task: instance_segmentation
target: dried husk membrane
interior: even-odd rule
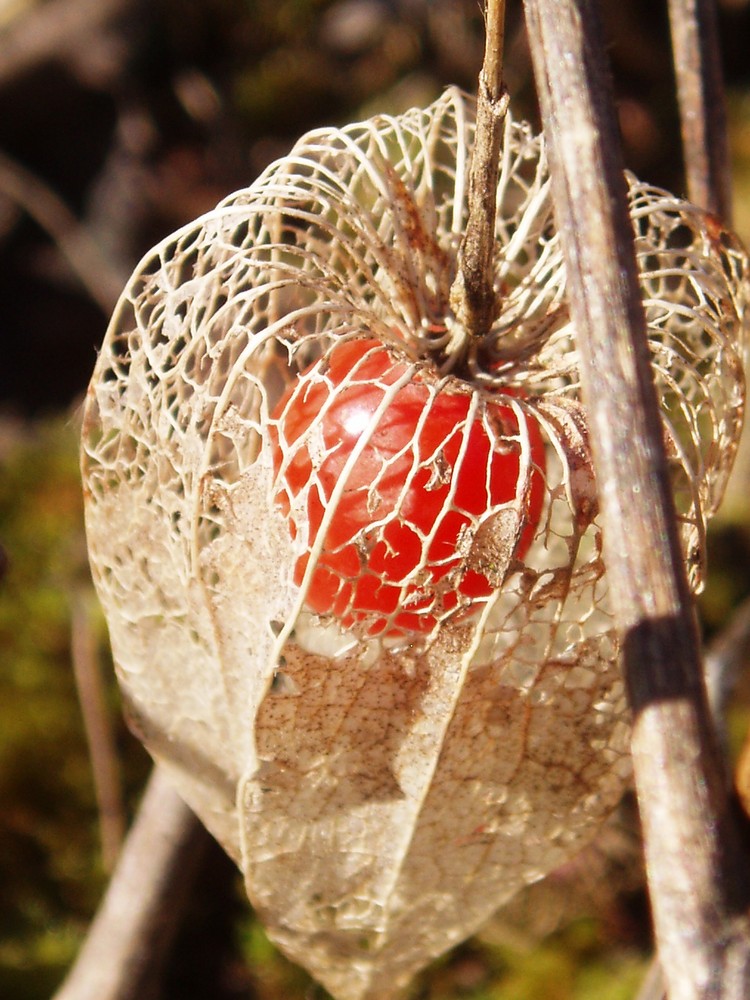
[[[170,769],[179,791],[243,869],[250,898],[275,941],[341,1000],[395,996],[429,960],[476,930],[505,900],[566,861],[593,837],[629,782],[628,720],[611,614],[574,334],[568,316],[565,273],[553,218],[544,142],[524,124],[506,121],[498,190],[496,285],[501,294],[501,313],[485,342],[467,345],[451,317],[449,295],[466,214],[467,163],[472,145],[474,103],[454,88],[428,108],[307,135],[253,184],[156,247],[135,270],[113,317],[87,397],[83,444],[87,526],[92,565],[131,722],[153,755]],[[278,400],[300,372],[326,372],[325,359],[337,344],[364,336],[383,340],[419,371],[428,357],[436,393],[461,378],[476,420],[487,422],[489,399],[502,398],[518,417],[516,427],[490,426],[493,447],[519,456],[514,494],[469,521],[462,537],[466,560],[492,569],[493,592],[451,603],[438,593],[420,632],[314,614],[294,576],[306,540],[303,519],[279,504]],[[687,562],[695,590],[701,587],[705,522],[719,503],[737,443],[743,407],[742,345],[748,261],[736,240],[699,209],[628,177],[629,193],[652,354]],[[531,545],[519,546],[534,476],[544,499]],[[536,425],[545,443],[542,468],[521,428]],[[414,468],[440,462],[415,450]]]

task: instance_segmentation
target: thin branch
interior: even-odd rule
[[[189,891],[211,837],[176,793],[162,769],[158,765],[154,770],[135,820],[104,898],[75,964],[52,1000],[140,1000],[153,995],[165,959],[189,897]]]
[[[727,751],[729,742],[726,730],[726,716],[727,704],[743,671],[747,670],[750,659],[750,599],[746,599],[735,612],[727,628],[723,629],[711,646],[706,659],[706,672],[709,700],[717,723],[717,727]],[[750,820],[750,731],[748,731],[736,762],[735,772],[732,777],[739,805]]]
[[[119,770],[110,717],[107,709],[91,619],[90,604],[82,593],[75,593],[71,615],[71,656],[90,757],[98,809],[103,863],[106,871],[110,872],[121,849],[125,825],[125,819]]]
[[[45,62],[76,62],[87,58],[91,50],[97,43],[97,34],[103,39],[107,30],[120,18],[127,13],[133,0],[49,0],[44,3],[34,3],[6,25],[0,33],[0,47],[2,54],[0,61],[0,88]],[[114,51],[109,43],[110,54]]]
[[[597,0],[525,0],[529,35],[549,155],[554,202],[567,270],[571,316],[578,336],[582,384],[589,417],[594,464],[601,497],[605,555],[616,623],[622,640],[624,673],[633,714],[632,751],[659,955],[670,1000],[745,999],[750,989],[750,942],[742,915],[750,900],[747,860],[741,852],[722,759],[713,730],[702,676],[697,629],[682,559],[641,302],[616,121]]]
[[[734,612],[731,619],[712,642],[705,657],[705,672],[709,702],[718,732],[723,733],[726,723],[726,714],[727,704],[741,673],[750,662],[750,598],[744,601]]]
[[[505,28],[505,0],[488,0],[485,14],[486,22],[486,36],[484,58],[481,74],[484,86],[492,101],[498,101],[504,94],[503,67],[504,34]]]
[[[60,198],[35,176],[4,154],[0,153],[0,192],[24,210],[53,240],[84,288],[108,317],[128,277],[109,263],[102,249],[92,238]]]
[[[729,150],[723,80],[719,48],[716,0],[669,0],[669,10],[688,195],[693,202],[715,214],[727,225],[731,224],[731,187]]]
[[[468,194],[468,219],[458,258],[458,272],[451,291],[451,305],[460,324],[470,337],[481,338],[488,333],[497,311],[494,278],[495,227],[499,157],[504,121],[508,105],[508,96],[503,83],[503,61],[505,0],[488,0],[486,12],[486,33],[484,61],[479,78],[475,138],[470,171]]]
[[[635,1000],[665,1000],[664,983],[660,965],[657,959],[653,959],[649,967]]]

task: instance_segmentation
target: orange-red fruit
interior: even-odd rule
[[[307,590],[306,605],[317,613],[334,615],[346,626],[365,621],[369,634],[431,631],[439,616],[471,598],[488,597],[494,587],[483,573],[467,567],[461,543],[474,520],[495,505],[509,503],[521,492],[526,511],[514,554],[523,557],[536,532],[542,508],[544,447],[536,420],[523,416],[533,467],[527,489],[519,489],[521,432],[515,410],[489,398],[470,415],[476,396],[449,381],[435,393],[436,379],[413,365],[395,350],[371,338],[342,342],[299,376],[273,409],[271,425],[277,501],[288,516],[292,535],[306,538],[307,551],[296,561],[295,583],[302,584],[314,545],[321,545]],[[499,438],[494,441],[487,425],[494,425]]]

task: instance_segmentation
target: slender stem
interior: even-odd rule
[[[491,99],[496,101],[502,97],[504,92],[503,75],[503,64],[505,17],[505,0],[488,0],[485,13],[486,25],[486,41],[483,65],[481,73]]]
[[[664,984],[661,969],[657,958],[653,959],[639,990],[635,1000],[664,1000]]]
[[[737,608],[728,624],[713,640],[705,658],[705,671],[709,703],[719,732],[725,730],[727,705],[739,678],[750,660],[750,598],[746,600]]]
[[[632,750],[654,920],[662,968],[670,1000],[746,999],[750,964],[750,941],[741,915],[749,902],[748,862],[741,851],[723,763],[712,726],[703,680],[697,630],[681,553],[646,334],[616,121],[597,0],[525,0],[528,28],[549,156],[553,197],[568,277],[570,313],[577,333],[582,384],[590,425],[593,457],[601,501],[605,557],[615,619],[621,637],[623,666],[633,717]]]
[[[125,826],[125,815],[118,762],[110,716],[107,708],[100,666],[94,637],[90,601],[84,593],[77,592],[73,598],[71,616],[71,655],[90,759],[98,808],[103,864],[106,872],[111,872],[122,845]]]
[[[688,195],[692,201],[716,215],[727,225],[731,224],[731,191],[729,150],[723,82],[718,37],[717,13],[715,0],[669,0],[669,9]]]
[[[126,16],[137,17],[132,0],[50,0],[42,4],[25,6],[22,16],[8,17],[3,22],[3,57],[0,61],[0,87],[6,87],[15,80],[36,71],[38,67],[55,62],[68,62],[74,66],[91,50],[97,51],[96,47],[111,43],[116,24],[123,31],[123,21]],[[109,58],[124,58],[118,53]]]
[[[499,157],[504,121],[508,104],[508,96],[503,84],[503,61],[505,0],[488,0],[486,11],[486,39],[483,65],[479,76],[476,127],[468,190],[468,220],[458,257],[458,271],[451,292],[451,305],[458,320],[468,335],[474,338],[484,337],[489,331],[497,311],[494,277],[495,228]]]
[[[156,995],[155,987],[164,961],[189,897],[189,891],[211,837],[178,796],[161,767],[156,766],[148,785],[135,822],[126,842],[104,898],[75,964],[53,1000],[139,1000]]]
[[[57,195],[38,178],[4,154],[0,154],[0,193],[10,199],[27,213],[51,238],[86,291],[106,315],[110,314],[125,283],[125,277],[108,260],[103,250]]]

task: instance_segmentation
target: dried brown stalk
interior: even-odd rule
[[[732,222],[730,167],[722,73],[719,49],[716,5],[714,0],[668,0],[688,194],[690,200],[718,216],[727,226]]]
[[[47,62],[66,62],[74,67],[86,64],[95,54],[99,78],[108,64],[116,68],[118,57],[117,50],[107,38],[114,25],[134,6],[130,0],[49,0],[49,2],[23,5],[21,11],[4,25],[1,36],[2,56],[0,63],[0,88]]]
[[[717,728],[721,730],[724,726],[728,702],[742,672],[750,662],[750,599],[746,599],[735,611],[729,623],[713,641],[705,656],[705,671],[709,701]]]
[[[75,964],[53,1000],[141,1000],[152,995],[168,950],[180,921],[197,869],[211,838],[177,794],[160,767],[156,767],[104,898]]]
[[[75,594],[71,616],[71,656],[89,751],[98,808],[103,863],[106,871],[111,871],[122,845],[125,823],[120,776],[111,723],[105,702],[104,690],[93,631],[90,604],[82,594]]]
[[[670,1000],[747,997],[750,990],[750,942],[742,915],[748,903],[747,859],[741,853],[728,797],[726,775],[712,726],[702,675],[697,630],[681,556],[650,364],[623,178],[623,167],[597,4],[591,0],[526,0],[527,22],[550,160],[552,188],[568,275],[571,316],[578,333],[583,388],[588,407],[594,463],[600,488],[607,564],[634,723],[632,748],[638,796],[644,830],[647,868],[661,962]]]
[[[635,1000],[664,1000],[664,983],[660,965],[658,959],[654,958],[649,967]]]
[[[469,180],[467,223],[459,254],[459,267],[451,293],[451,304],[461,325],[471,337],[479,338],[487,334],[496,315],[496,301],[493,264],[499,155],[504,121],[508,105],[508,95],[503,83],[503,61],[505,0],[488,0],[486,11],[486,35],[484,59],[479,79],[475,138]]]
[[[38,178],[6,155],[0,153],[0,194],[8,198],[26,212],[52,239],[74,273],[92,299],[108,315],[116,302],[126,278],[108,261],[102,249],[79,222],[60,198]]]
[[[716,636],[707,650],[704,659],[708,698],[716,729],[723,739],[726,722],[727,703],[737,682],[739,673],[750,660],[750,600],[746,600],[734,613],[727,625]],[[655,958],[650,967],[637,996],[636,1000],[664,1000],[664,985],[660,965]],[[740,766],[738,766],[735,783],[741,800],[743,796],[740,781]]]

